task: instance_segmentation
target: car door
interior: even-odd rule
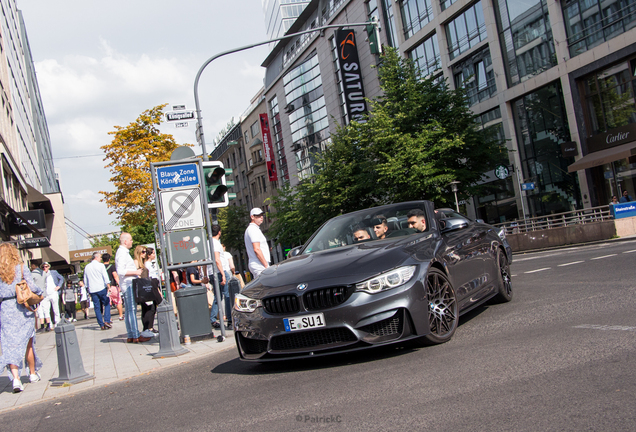
[[[478,237],[474,231],[473,225],[469,223],[467,227],[447,232],[443,234],[446,245],[444,256],[451,280],[456,292],[459,303],[460,310],[471,303],[471,297],[479,286],[479,280],[483,272],[483,261],[480,255],[478,245]]]

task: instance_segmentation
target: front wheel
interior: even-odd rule
[[[431,268],[426,279],[426,288],[429,307],[428,309],[429,327],[430,333],[422,337],[421,341],[423,345],[431,345],[440,344],[449,341],[452,337],[458,325],[458,308],[457,301],[454,289],[445,274],[441,271],[435,268]]]

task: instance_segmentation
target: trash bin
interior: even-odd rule
[[[177,305],[180,328],[180,335],[182,340],[186,334],[192,337],[208,335],[212,333],[211,321],[210,320],[207,297],[207,289],[203,286],[188,286],[173,292]]]

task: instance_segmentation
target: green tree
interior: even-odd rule
[[[312,232],[328,219],[339,214],[373,206],[403,201],[426,199],[433,201],[440,207],[450,205],[454,200],[449,184],[454,180],[462,182],[460,196],[464,198],[479,194],[481,187],[476,184],[498,162],[506,160],[507,155],[492,136],[479,130],[474,115],[470,110],[463,90],[450,90],[444,82],[430,78],[422,78],[409,59],[402,58],[396,50],[387,48],[378,71],[383,95],[371,102],[371,114],[365,123],[352,122],[345,127],[339,128],[331,137],[332,143],[318,159],[313,176],[302,181],[294,188],[281,188],[272,200],[276,213],[271,231],[280,241],[290,244],[303,243]]]
[[[244,233],[250,221],[247,210],[242,206],[229,206],[224,208],[219,209],[218,216],[218,221],[221,227],[222,233],[221,242],[225,245],[228,250],[233,250],[241,252],[245,252],[244,241]]]
[[[119,235],[115,234],[110,235],[105,235],[94,238],[90,240],[91,246],[94,248],[102,246],[111,246],[114,256],[120,244]]]
[[[178,146],[171,134],[161,134],[157,127],[162,122],[163,108],[168,104],[163,104],[143,112],[136,120],[125,127],[115,126],[115,131],[109,132],[113,137],[112,143],[100,147],[105,153],[105,160],[113,176],[110,180],[116,188],[114,192],[99,191],[105,197],[101,200],[111,209],[110,214],[116,214],[122,226],[135,227],[141,225],[156,224],[156,215],[152,193],[152,185],[150,163],[170,160],[171,154]]]

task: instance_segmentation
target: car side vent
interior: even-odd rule
[[[325,309],[337,306],[345,302],[349,298],[351,291],[345,286],[338,287],[329,287],[311,291],[304,294],[303,297],[304,304],[307,310],[318,310]]]
[[[297,295],[282,295],[280,296],[272,297],[264,299],[262,301],[264,309],[269,313],[272,314],[295,313],[299,311],[299,303]]]

